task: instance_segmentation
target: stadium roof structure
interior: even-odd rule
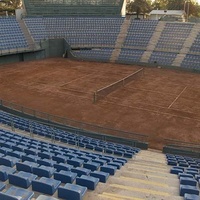
[[[122,8],[124,4],[125,0],[23,0],[25,9],[28,16],[121,16]]]

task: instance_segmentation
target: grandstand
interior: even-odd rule
[[[186,23],[149,20],[136,20],[122,17],[126,4],[126,0],[23,0],[25,12],[19,11],[17,17],[0,17],[0,26],[0,82],[0,199],[5,200],[94,200],[142,200],[146,199],[167,200],[199,200],[200,167],[199,124],[200,117],[199,90],[200,79],[198,73],[192,73],[187,71],[200,72],[200,23]],[[15,64],[3,65],[11,62]]]
[[[96,1],[90,0],[39,0],[24,0],[24,4],[26,9],[27,14],[30,16],[83,16],[121,16],[122,10],[123,5],[125,1],[121,0],[94,0]]]

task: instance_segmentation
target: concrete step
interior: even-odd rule
[[[118,36],[115,44],[115,48],[112,53],[110,60],[110,62],[115,62],[117,61],[121,51],[121,49],[123,45],[125,39],[127,35],[128,29],[130,25],[130,23],[131,21],[126,19],[126,21],[125,19],[121,27],[120,32]]]
[[[164,28],[166,23],[165,22],[161,22],[161,20],[157,25],[153,34],[150,40],[146,49],[148,51],[145,51],[141,57],[140,63],[141,62],[148,63],[148,61],[157,44],[158,41]]]
[[[185,41],[183,45],[183,48],[181,49],[179,55],[178,53],[172,64],[174,66],[181,66],[181,64],[183,61],[185,57],[185,55],[189,53],[190,49],[190,48],[194,42],[199,32],[200,26],[199,23],[195,24],[193,28],[191,30],[189,35]]]

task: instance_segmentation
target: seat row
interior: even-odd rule
[[[199,189],[198,185],[200,182],[200,175],[199,171],[200,167],[200,159],[197,159],[185,156],[176,155],[170,154],[166,154],[167,164],[173,166],[170,171],[171,174],[175,174],[178,175],[180,185],[179,190],[180,188],[180,196],[184,196],[184,200],[199,200]]]
[[[37,134],[37,135],[55,139],[55,140],[60,141],[63,143],[67,143],[71,145],[77,145],[86,149],[94,150],[100,152],[104,152],[117,155],[119,156],[123,156],[128,158],[132,158],[132,156],[140,151],[140,149],[133,147],[128,146],[109,142],[101,141],[103,140],[94,139],[84,136],[79,135],[54,128],[54,129],[48,126],[40,124],[39,123],[30,121],[22,118],[16,117],[4,112],[0,112],[0,123],[3,123],[28,132],[32,132],[33,134]],[[110,49],[101,49],[107,51]]]
[[[32,190],[45,194],[52,195],[58,190],[58,197],[61,198],[71,197],[70,199],[78,200],[82,198],[87,190],[94,190],[99,182],[105,183],[110,175],[114,175],[116,171],[120,169],[127,161],[126,159],[117,157],[93,153],[76,149],[63,147],[29,138],[4,130],[0,131],[1,136],[0,149],[0,181],[4,182],[8,180],[10,184],[21,188],[10,187],[11,189],[15,189],[23,196],[29,195],[29,197],[35,194],[32,192],[23,190],[19,188],[27,189],[31,186]],[[0,193],[0,198],[11,195],[10,188],[6,193]],[[75,181],[77,185],[73,185]]]

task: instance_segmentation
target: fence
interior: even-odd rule
[[[48,125],[62,128],[67,129],[75,133],[94,138],[112,142],[120,143],[132,146],[136,146],[145,149],[149,148],[148,147],[148,136],[140,134],[124,131],[96,125],[88,123],[85,123],[65,118],[53,115],[43,112],[34,110],[5,100],[0,100],[0,104],[1,108],[4,108],[21,113],[21,116],[28,117],[33,120],[38,120],[43,123],[43,122]]]

